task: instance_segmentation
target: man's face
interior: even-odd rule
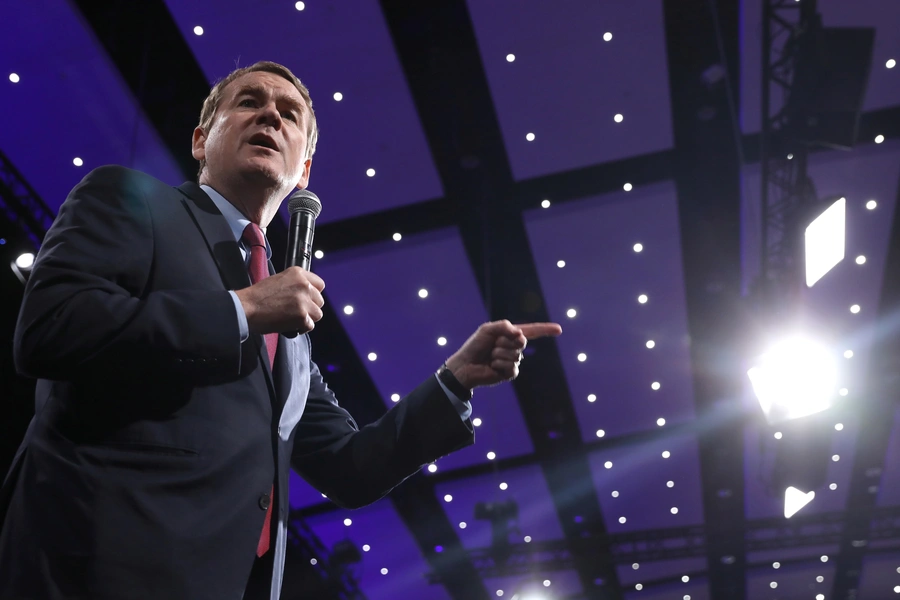
[[[198,127],[193,135],[193,157],[207,160],[203,179],[212,184],[240,178],[243,183],[258,182],[263,187],[296,187],[303,188],[307,185],[311,160],[306,158],[308,109],[299,91],[287,80],[275,74],[266,72],[251,72],[238,77],[227,86],[209,131],[205,132]]]

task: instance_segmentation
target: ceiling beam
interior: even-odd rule
[[[744,540],[743,417],[741,413],[739,372],[734,368],[740,296],[740,183],[739,80],[740,1],[736,0],[663,0],[674,139],[674,176],[678,197],[696,416],[701,421],[717,424],[698,433],[704,514],[707,531],[707,552],[710,598],[746,599],[746,554]]]
[[[512,175],[470,17],[465,1],[421,2],[414,0],[382,0],[383,10],[448,200],[461,208],[459,227],[465,248],[491,319],[507,319],[518,322],[549,320],[522,215],[523,199]],[[553,340],[534,340],[530,345],[535,351],[513,386],[566,539],[575,541],[593,535],[601,545],[606,529],[558,348]],[[575,566],[587,599],[621,598],[617,575],[609,553],[601,552],[599,557],[575,556]]]

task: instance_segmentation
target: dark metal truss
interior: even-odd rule
[[[577,543],[563,539],[540,542],[510,544],[508,558],[504,561],[497,560],[492,547],[475,548],[469,551],[470,558],[482,577],[501,577],[526,574],[538,576],[552,572],[572,569],[575,563],[574,556],[600,556],[603,546],[608,545],[614,564],[626,564],[696,557],[701,558],[708,554],[706,526],[694,526],[641,531],[607,535],[602,538],[587,538]],[[734,532],[737,537],[743,539],[747,552],[753,552],[837,545],[845,538],[848,528],[845,512],[839,511],[789,519],[779,517],[748,521],[745,528]],[[872,542],[900,539],[900,505],[884,508],[877,508],[856,516],[869,526],[864,539],[853,540],[857,548],[868,547]],[[428,574],[429,583],[440,583],[440,576],[433,572]],[[698,577],[707,576],[706,570],[691,574]],[[900,544],[892,549],[900,550]],[[809,558],[796,559],[804,562]]]
[[[19,172],[5,154],[0,151],[0,209],[11,223],[17,225],[26,236],[34,244],[34,250],[38,249],[45,234],[54,220],[53,213]]]

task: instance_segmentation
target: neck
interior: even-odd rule
[[[213,188],[240,211],[247,218],[261,227],[266,228],[275,216],[283,199],[290,192],[275,186],[262,187],[258,184],[244,183],[245,184],[214,181],[206,177],[205,173],[200,178],[199,183]]]

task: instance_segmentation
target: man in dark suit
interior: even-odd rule
[[[515,378],[527,338],[560,333],[558,324],[513,325],[506,321],[483,324],[443,366],[375,423],[359,429],[328,388],[312,358],[308,333],[322,317],[324,281],[297,266],[273,275],[264,230],[291,189],[306,187],[317,133],[309,92],[289,70],[273,63],[261,63],[236,71],[212,89],[193,137],[193,154],[201,163],[199,181],[172,188],[145,174],[119,167],[102,167],[90,173],[69,195],[43,244],[27,287],[14,339],[16,364],[21,373],[38,378],[35,415],[0,493],[0,598],[220,600],[279,596],[285,549],[290,466],[340,506],[359,507],[377,500],[423,465],[475,441],[469,418],[471,389]],[[298,330],[296,338],[278,334]]]

